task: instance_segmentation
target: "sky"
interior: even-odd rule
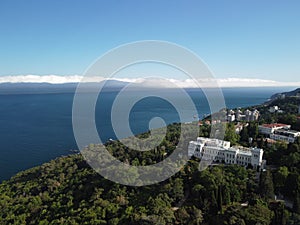
[[[214,1],[182,1],[175,0],[169,1],[154,0],[144,1],[137,0],[119,1],[89,0],[85,1],[73,0],[53,0],[49,1],[31,0],[22,1],[10,0],[0,0],[0,77],[33,75],[42,76],[48,75],[67,76],[81,76],[92,62],[109,50],[125,43],[143,40],[161,40],[176,43],[193,51],[208,65],[217,79],[260,79],[281,82],[300,82],[300,1],[257,1]]]

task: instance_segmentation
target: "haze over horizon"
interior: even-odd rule
[[[118,77],[109,79],[102,77],[96,76],[88,78],[85,82],[91,82],[89,83],[100,82],[110,80],[135,84],[137,87],[141,87],[170,88],[174,87],[174,85],[180,88],[195,88],[199,87],[194,80],[190,79],[181,79],[159,78],[158,79],[152,78],[128,78],[124,77],[119,79]],[[82,82],[84,76],[80,75],[63,76],[53,75],[46,75],[42,76],[36,75],[21,75],[19,76],[0,76],[0,84],[10,83],[14,84],[21,83],[39,83],[60,84],[77,83]],[[214,79],[216,86],[221,87],[295,87],[300,86],[300,82],[280,82],[272,80],[239,78],[231,77],[229,78],[218,78]],[[211,87],[211,83],[209,83],[210,86],[206,86],[207,80],[203,79],[204,80],[199,80],[200,85],[203,85],[207,87]]]

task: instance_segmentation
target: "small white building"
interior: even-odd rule
[[[198,137],[196,141],[191,141],[189,144],[188,151],[189,157],[194,156],[201,159],[213,162],[217,162],[229,164],[236,164],[246,166],[252,165],[255,169],[262,166],[263,162],[262,158],[263,154],[263,149],[255,148],[246,148],[239,146],[230,147],[230,142],[216,139],[212,139],[208,138]]]
[[[277,141],[282,141],[292,143],[294,143],[297,137],[300,137],[300,133],[299,131],[291,130],[279,129],[273,132],[275,133],[271,134],[270,135],[270,139]]]
[[[235,125],[235,132],[236,134],[240,134],[240,133],[243,129],[243,128],[248,126],[250,124],[246,123],[245,125],[239,122]]]
[[[271,106],[269,109],[270,114],[271,113],[274,113],[279,110],[279,107],[277,106]]]
[[[234,114],[231,114],[227,115],[227,121],[230,122],[234,122],[235,120],[235,115]]]
[[[260,114],[258,110],[256,110],[256,109],[252,111],[250,117],[250,121],[257,121],[259,117]]]
[[[235,117],[238,122],[241,118],[242,113],[240,109],[238,109],[235,113]]]
[[[260,125],[258,126],[259,130],[259,133],[268,135],[273,134],[275,130],[284,129],[288,130],[289,129],[291,128],[291,125],[276,123],[272,123],[274,124],[266,124]]]

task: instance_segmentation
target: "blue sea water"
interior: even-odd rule
[[[74,94],[71,90],[66,93],[38,93],[30,94],[22,92],[17,94],[0,94],[0,182],[5,179],[9,179],[13,175],[20,171],[43,163],[60,156],[70,154],[72,149],[77,149],[72,127],[72,105]],[[164,118],[166,124],[178,122],[179,118],[178,114],[173,106],[164,100],[152,97],[140,101],[133,107],[130,116],[130,123],[133,133],[140,133],[148,130],[149,121],[154,117],[160,117]],[[227,108],[245,107],[260,104],[269,99],[271,95],[280,92],[292,90],[292,88],[224,88],[223,92],[225,99]],[[106,141],[111,138],[115,138],[110,119],[111,106],[118,91],[108,91],[100,95],[97,106],[95,116],[98,130],[102,141]],[[209,107],[206,99],[202,92],[198,90],[187,90],[197,107],[199,117],[210,112]],[[185,107],[185,103],[183,98],[182,103],[183,110],[191,110]],[[193,120],[193,114],[185,120]],[[174,95],[173,90],[168,90],[170,95]],[[134,95],[139,95],[140,90],[135,92]],[[180,100],[183,96],[175,96]]]

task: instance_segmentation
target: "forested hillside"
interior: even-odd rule
[[[108,181],[96,173],[88,166],[79,154],[66,157],[59,158],[43,165],[20,173],[0,186],[0,192],[1,224],[8,224],[145,224],[201,224],[206,220],[213,224],[236,224],[231,221],[243,221],[247,224],[255,224],[259,222],[263,224],[269,224],[274,218],[274,212],[268,208],[268,202],[269,188],[260,193],[260,189],[255,177],[255,171],[234,165],[213,167],[202,172],[198,172],[198,162],[193,160],[180,173],[164,182],[154,185],[142,187],[134,187],[124,186]],[[279,203],[275,210],[281,210],[280,214],[285,212]],[[246,208],[240,205],[244,202],[250,202]],[[265,182],[269,182],[266,177]]]

